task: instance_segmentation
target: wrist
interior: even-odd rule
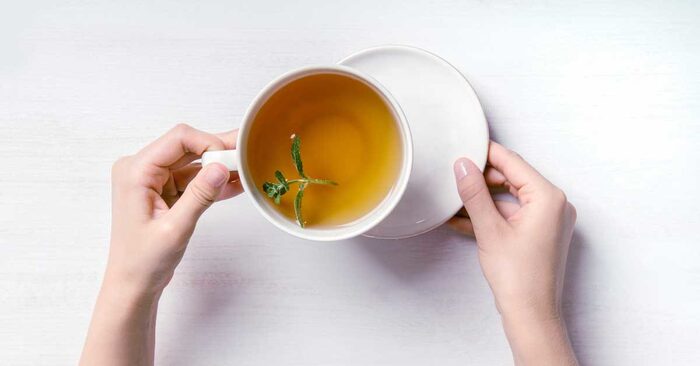
[[[508,335],[518,336],[526,333],[530,334],[535,333],[558,333],[566,330],[564,321],[559,314],[551,314],[532,312],[523,312],[519,313],[509,313],[501,315],[502,322],[505,330]]]
[[[517,341],[526,334],[536,334],[546,335],[550,333],[560,333],[565,330],[565,325],[562,319],[560,311],[557,307],[536,307],[522,307],[507,309],[502,309],[501,317],[504,328],[509,339],[513,338]]]
[[[101,287],[94,310],[87,341],[81,359],[81,365],[90,365],[127,364],[132,365],[153,364],[153,354],[156,316],[160,294],[147,294],[141,291],[137,291],[135,287],[106,275]]]
[[[114,275],[108,270],[104,278],[100,291],[99,297],[108,301],[110,304],[128,308],[151,308],[157,305],[162,293],[162,289],[153,289],[142,285],[134,281],[130,281],[119,276]]]
[[[555,305],[535,305],[525,306],[521,304],[520,306],[498,306],[501,317],[506,324],[530,323],[547,324],[556,324],[560,323],[562,318],[560,308]]]
[[[510,313],[501,315],[505,332],[513,354],[516,365],[575,365],[576,361],[569,340],[565,322],[559,314],[531,313],[521,312],[523,313]]]

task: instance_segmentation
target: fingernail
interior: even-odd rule
[[[465,158],[460,158],[455,162],[454,167],[454,173],[458,181],[462,180],[462,179],[468,175],[467,165],[469,161]]]
[[[226,183],[227,175],[224,171],[225,168],[217,166],[214,163],[206,168],[204,175],[204,179],[210,186],[215,187],[219,187]]]

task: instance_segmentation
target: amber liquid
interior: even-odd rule
[[[400,173],[402,144],[398,128],[390,109],[383,100],[373,89],[362,82],[346,76],[334,74],[317,74],[298,79],[284,86],[266,101],[256,115],[249,132],[246,162],[254,184],[263,195],[262,184],[266,181],[275,182],[274,171],[281,170],[287,179],[299,178],[290,156],[291,136],[296,134],[301,140],[301,155],[305,173],[310,177],[337,181],[337,186],[316,185],[312,184],[306,187],[302,203],[302,213],[307,227],[336,226],[350,224],[368,213],[380,203],[392,189]],[[290,192],[282,196],[281,205],[276,205],[270,198],[267,203],[295,222],[293,203],[299,185],[293,185]]]

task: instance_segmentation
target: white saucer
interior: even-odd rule
[[[457,69],[441,58],[422,49],[405,46],[380,46],[357,52],[338,63],[356,69],[375,79],[388,90],[398,102],[407,118],[413,139],[414,151],[413,169],[404,196],[389,216],[364,235],[377,238],[394,239],[410,237],[429,231],[443,224],[463,206],[458,195],[453,170],[453,162],[460,157],[468,157],[483,169],[486,162],[489,138],[488,127],[482,108],[474,91],[466,79]]]

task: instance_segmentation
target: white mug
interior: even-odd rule
[[[321,241],[330,241],[346,239],[360,235],[372,229],[391,213],[402,197],[408,184],[413,162],[413,144],[407,121],[399,105],[384,87],[367,75],[354,69],[340,65],[307,67],[291,71],[278,77],[267,85],[256,97],[248,109],[240,126],[236,150],[208,151],[202,155],[202,165],[221,163],[231,171],[237,171],[244,188],[260,213],[274,225],[292,235],[305,239]],[[258,112],[271,96],[286,85],[301,78],[317,74],[336,74],[352,78],[365,84],[381,97],[391,112],[398,129],[402,145],[402,160],[398,177],[392,189],[376,207],[362,217],[349,224],[319,228],[309,227],[302,228],[294,221],[283,215],[273,207],[274,203],[252,182],[247,165],[247,142],[250,129]]]

